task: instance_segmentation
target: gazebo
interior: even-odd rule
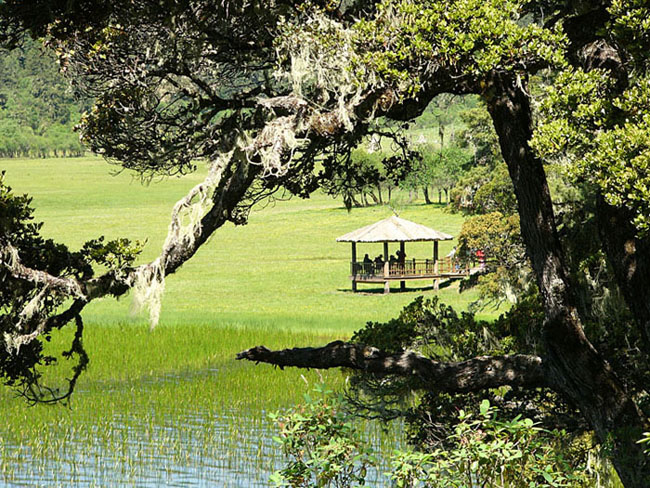
[[[350,242],[352,246],[351,271],[352,290],[357,292],[357,283],[384,283],[384,293],[390,293],[390,281],[400,281],[400,289],[405,290],[405,280],[433,280],[434,288],[438,289],[440,279],[466,276],[468,271],[459,267],[453,257],[439,259],[438,242],[444,240],[452,240],[453,236],[395,216],[391,217],[348,233],[336,239],[337,242]],[[405,259],[405,242],[433,242],[433,251],[431,259]],[[383,243],[383,260],[379,261],[357,260],[357,243]],[[393,260],[389,259],[388,247],[390,242],[400,242],[400,256]]]

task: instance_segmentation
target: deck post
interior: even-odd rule
[[[355,292],[357,291],[356,272],[356,259],[357,261],[356,252],[356,242],[351,242],[352,248],[352,264],[351,268],[352,276],[352,291]]]
[[[388,246],[388,242],[384,242],[383,251],[384,249],[384,276],[385,280],[384,285],[384,293],[386,294],[390,293],[390,286],[389,282],[387,278],[389,277],[390,273],[389,263]]]
[[[401,264],[401,268],[402,274],[404,274],[405,266],[405,244],[402,240],[402,242],[400,242],[400,248],[401,256],[404,260]],[[405,281],[400,281],[400,291],[405,291]]]
[[[439,256],[438,241],[434,241],[433,250],[434,270],[434,274],[437,276],[439,272]],[[439,285],[440,281],[437,277],[433,282],[433,286],[436,291],[439,289]]]

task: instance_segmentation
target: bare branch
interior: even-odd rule
[[[549,386],[543,359],[532,355],[481,356],[460,362],[441,362],[429,359],[413,351],[407,351],[389,355],[373,347],[336,341],[319,348],[297,348],[272,351],[263,346],[258,346],[238,353],[236,359],[273,364],[281,368],[288,367],[323,369],[343,367],[381,375],[395,375],[413,378],[416,388],[432,391],[443,391],[451,393],[464,393],[505,386],[515,386],[529,388]]]

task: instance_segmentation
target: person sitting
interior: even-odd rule
[[[406,253],[404,252],[400,249],[401,250],[396,251],[397,258],[397,262],[403,265],[404,265],[406,257]]]
[[[446,257],[449,258],[454,258],[457,251],[457,247],[455,245]]]
[[[368,254],[366,253],[363,259],[363,272],[366,276],[372,273],[372,266],[373,262],[370,258]]]
[[[455,245],[452,249],[445,257],[449,264],[451,269],[457,272],[460,270],[460,263],[456,258],[457,248]]]

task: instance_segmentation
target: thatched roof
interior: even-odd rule
[[[375,223],[361,228],[346,234],[336,239],[339,242],[399,242],[451,240],[453,236],[443,233],[422,225],[394,216],[393,216]]]

